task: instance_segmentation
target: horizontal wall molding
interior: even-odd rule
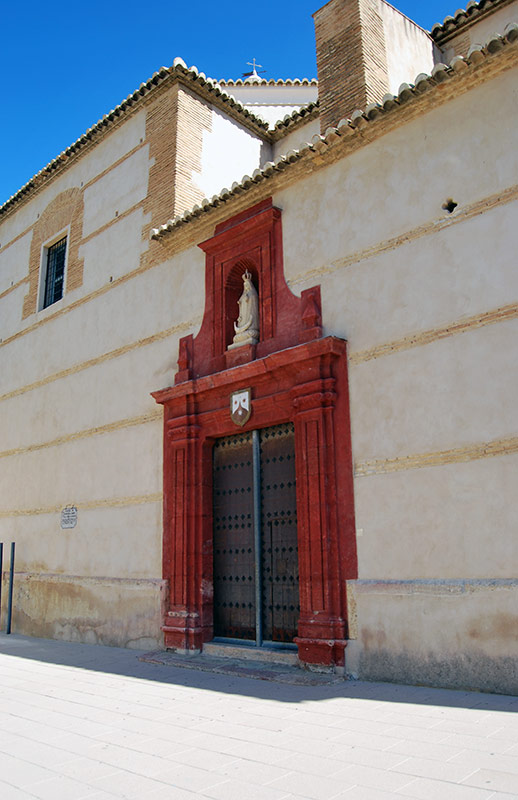
[[[422,238],[446,230],[490,211],[497,207],[505,205],[518,199],[518,184],[456,209],[454,214],[435,219],[371,246],[354,252],[340,259],[334,260],[329,264],[311,269],[299,274],[288,281],[290,287],[299,284],[308,282],[371,259],[384,253],[412,243]]]
[[[24,572],[15,571],[16,579],[28,581],[39,581],[59,584],[63,583],[89,586],[94,585],[105,585],[117,587],[124,586],[134,587],[143,586],[148,586],[155,587],[160,589],[166,585],[166,581],[159,578],[120,578],[109,576],[102,576],[96,577],[90,576],[72,575],[57,573]],[[4,574],[8,575],[8,569]]]
[[[393,354],[416,347],[423,346],[439,340],[493,324],[518,319],[518,303],[513,303],[505,306],[448,323],[442,326],[424,331],[411,334],[399,339],[364,350],[349,355],[349,364],[357,365],[377,358]]]
[[[19,288],[25,284],[29,282],[29,276],[26,276],[15,283],[2,292],[0,294],[0,300],[9,294],[15,291]]]
[[[411,334],[399,339],[364,350],[350,353],[348,358],[350,365],[355,366],[371,360],[416,347],[423,346],[448,337],[460,334],[489,325],[518,318],[518,303],[511,304],[448,323],[439,327]],[[77,364],[15,389],[0,396],[0,402],[23,394],[115,358],[142,347],[148,346],[171,336],[191,331],[201,324],[201,317],[196,317],[144,338],[127,344],[93,358]]]
[[[174,335],[191,331],[202,322],[200,317],[176,325],[139,340],[134,341],[115,349],[74,365],[55,373],[1,395],[0,402],[20,395],[82,371],[119,357],[140,348],[145,347]]]
[[[142,415],[130,418],[120,420],[110,423],[61,436],[49,441],[37,443],[4,451],[0,451],[0,458],[15,456],[65,444],[71,442],[90,437],[108,433],[131,427],[139,426],[152,422],[161,421],[163,415],[161,409],[157,409]]]
[[[153,494],[109,498],[78,502],[72,504],[79,510],[92,510],[106,508],[114,508],[127,507],[151,503],[157,503],[162,502],[163,495],[161,491]],[[58,505],[26,509],[22,509],[0,510],[0,518],[32,516],[48,514],[60,513],[64,507],[71,505],[70,497]]]
[[[347,585],[353,590],[356,595],[363,594],[381,594],[404,595],[414,594],[437,595],[463,595],[482,592],[509,590],[518,591],[518,579],[498,579],[486,578],[484,579],[419,579],[397,580],[364,579],[347,581]]]
[[[484,458],[513,454],[518,452],[518,435],[482,443],[470,445],[464,447],[439,451],[416,454],[387,459],[378,459],[368,460],[356,463],[354,469],[355,477],[363,477],[421,468],[439,466],[462,462],[467,462]]]

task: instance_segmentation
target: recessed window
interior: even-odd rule
[[[63,296],[64,286],[64,278],[66,258],[67,237],[66,236],[45,249],[46,262],[45,269],[45,281],[43,303],[42,308],[45,308],[60,300]]]

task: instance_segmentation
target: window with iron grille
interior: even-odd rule
[[[46,253],[47,258],[45,284],[44,291],[44,298],[42,308],[46,308],[59,300],[63,297],[67,236],[47,248]]]

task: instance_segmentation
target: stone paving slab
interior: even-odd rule
[[[115,800],[120,798],[154,800],[358,800],[518,800],[518,697],[336,679],[332,676],[301,673],[311,682],[294,683],[285,667],[247,664],[250,674],[232,670],[242,664],[218,665],[219,671],[180,666],[166,653],[152,658],[140,651],[0,635],[0,800]]]

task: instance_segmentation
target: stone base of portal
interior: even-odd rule
[[[203,648],[204,632],[201,627],[196,627],[188,628],[171,625],[165,625],[161,627],[164,634],[164,643],[165,649],[172,650],[179,654],[188,655],[195,655],[201,653]]]
[[[311,669],[333,670],[338,673],[342,672],[345,665],[345,649],[348,641],[344,639],[323,639],[296,637],[294,641],[298,649],[298,660],[301,667]],[[192,656],[200,654],[204,649],[204,632],[202,628],[198,627],[188,629],[164,624],[163,628],[165,649],[173,651],[180,655]],[[252,652],[252,648],[243,648],[242,657],[246,657]]]
[[[294,640],[298,647],[299,660],[303,666],[314,667],[338,667],[343,668],[345,665],[345,649],[347,645],[347,640],[343,640],[331,639],[327,640],[298,637]]]

